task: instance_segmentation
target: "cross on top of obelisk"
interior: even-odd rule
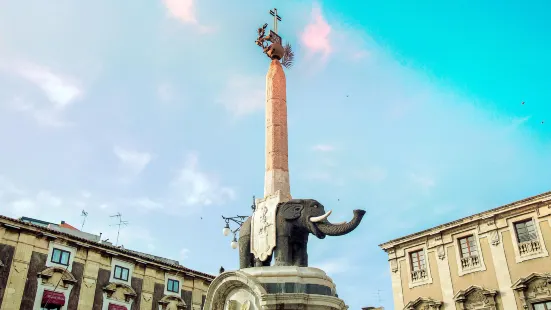
[[[278,29],[277,27],[278,23],[276,22],[281,21],[282,21],[281,17],[277,14],[277,9],[275,8],[272,10],[270,10],[270,13],[273,17],[274,15],[274,31],[277,35]]]

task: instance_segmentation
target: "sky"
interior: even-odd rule
[[[121,229],[119,244],[128,248],[178,260],[184,266],[216,275],[221,265],[227,270],[238,269],[238,252],[230,248],[231,237],[222,236],[222,216],[249,215],[252,196],[263,195],[265,75],[270,61],[254,43],[257,27],[273,21],[267,11],[276,6],[282,19],[278,27],[281,36],[294,47],[295,65],[286,71],[291,192],[294,198],[315,198],[332,211],[333,222],[350,219],[354,208],[368,211],[361,225],[352,234],[319,240],[311,236],[309,246],[310,265],[324,269],[334,279],[340,297],[353,309],[377,304],[393,309],[389,267],[386,254],[377,246],[382,242],[550,190],[551,159],[551,41],[551,22],[546,15],[550,8],[546,1],[503,1],[499,7],[492,1],[443,2],[423,1],[260,1],[168,0],[72,1],[0,0],[0,214],[12,217],[28,216],[58,223],[62,220],[82,228],[81,210],[89,212],[83,230],[117,240],[116,218],[110,216],[120,212],[129,225]]]

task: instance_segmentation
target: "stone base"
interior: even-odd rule
[[[321,269],[307,267],[287,267],[271,266],[263,267],[249,268],[222,273],[210,284],[206,299],[204,310],[236,310],[301,309],[306,310],[310,309],[323,310],[344,310],[348,309],[343,300],[337,297],[335,284]]]

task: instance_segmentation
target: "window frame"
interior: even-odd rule
[[[531,303],[531,308],[535,310],[536,310],[535,305],[543,304],[544,306],[544,310],[551,310],[551,300],[548,300],[544,301],[539,301]]]
[[[68,272],[72,272],[73,263],[76,257],[77,252],[77,248],[68,246],[60,242],[50,241],[48,248],[48,254],[46,262],[46,267],[59,267],[64,269],[68,271]],[[68,266],[60,263],[53,262],[53,254],[54,248],[60,250],[64,251],[69,252]]]
[[[536,221],[532,218],[522,220],[513,222],[513,225],[515,237],[517,243],[521,243],[539,239],[539,234],[536,226],[538,225]],[[534,231],[535,238],[530,239],[522,241],[520,239],[519,231],[517,225],[521,224],[525,225],[524,229],[526,229],[526,223],[529,223],[527,222],[531,222],[533,227],[534,227]],[[527,235],[530,236],[530,232],[526,232]]]
[[[476,241],[476,237],[473,235],[468,235],[466,236],[460,237],[458,238],[458,242],[460,253],[460,257],[462,258],[469,257],[473,256],[472,251],[473,253],[472,247],[474,247],[474,249],[478,256],[479,256],[480,249],[479,249]],[[466,240],[466,244],[468,252],[468,253],[467,257],[463,251],[463,246],[461,242],[462,240]],[[468,239],[473,238],[472,242]]]
[[[71,252],[60,248],[55,246],[54,246],[52,250],[52,254],[50,258],[50,262],[56,264],[65,266],[69,266],[69,265],[71,261]],[[56,251],[58,251],[60,252],[59,261],[54,261],[54,256]],[[66,264],[62,262],[62,258],[64,253],[67,253],[68,255]]]
[[[165,272],[164,291],[164,295],[169,295],[179,297],[181,298],[181,291],[184,290],[184,283],[185,279],[183,275],[179,273],[177,273]],[[179,282],[178,283],[178,292],[170,291],[168,289],[168,281],[170,280]]]
[[[115,266],[113,272],[114,272],[113,277],[114,279],[126,282],[128,282],[128,281],[130,277],[130,269],[126,267],[119,265],[115,264]],[[121,277],[118,277],[116,276],[117,272],[117,268],[120,268],[121,272]],[[124,270],[128,271],[127,272],[127,276],[126,279],[123,278]]]
[[[512,243],[515,256],[515,263],[521,263],[525,261],[545,257],[549,257],[549,254],[545,244],[541,230],[541,222],[536,211],[535,210],[523,214],[507,218],[507,229],[510,235]],[[516,231],[515,223],[526,221],[527,220],[533,220],[538,239],[534,239],[540,242],[541,252],[527,255],[521,255],[520,253],[519,244]]]
[[[477,227],[471,227],[467,229],[459,232],[452,235],[453,237],[454,248],[457,267],[457,272],[459,277],[472,273],[486,271],[484,256],[482,249],[481,242],[481,238],[485,238],[489,242],[488,235],[480,236],[477,232]],[[468,237],[472,236],[474,240],[474,244],[477,250],[479,262],[478,266],[466,269],[463,269],[461,261],[463,257],[462,252],[460,240]]]
[[[167,281],[167,286],[166,290],[169,292],[175,293],[179,293],[180,289],[180,281],[176,279],[172,278],[168,278]],[[177,289],[175,291],[168,288],[171,286],[168,284],[172,283],[172,288],[174,288],[174,283],[178,284],[177,285]]]
[[[407,269],[408,286],[410,289],[414,287],[430,284],[434,283],[433,282],[430,265],[429,251],[428,251],[426,243],[420,244],[411,247],[407,249],[404,249]],[[425,264],[426,273],[427,275],[425,279],[413,281],[412,276],[412,258],[411,253],[419,251],[423,251]],[[431,253],[435,251],[433,250]]]
[[[123,260],[113,257],[111,258],[111,262],[110,277],[109,282],[112,282],[123,283],[127,285],[131,285],[131,280],[133,276],[134,268],[135,266],[133,262]],[[120,278],[115,278],[115,269],[117,266],[128,269],[128,280],[118,279]],[[122,276],[122,269],[121,271],[121,278]]]

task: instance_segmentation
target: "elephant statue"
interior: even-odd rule
[[[354,230],[360,223],[365,214],[365,210],[353,210],[354,215],[351,221],[337,224],[330,223],[327,219],[332,211],[326,212],[324,206],[314,199],[293,199],[287,202],[279,203],[276,215],[276,245],[272,256],[275,255],[275,266],[289,266],[308,267],[308,261],[307,246],[309,234],[313,234],[320,239],[324,239],[326,235],[333,236],[339,236],[347,234]],[[240,268],[270,266],[272,258],[270,255],[264,262],[256,258],[251,252],[251,225],[252,217],[249,217],[242,225],[239,232],[239,241],[238,239],[240,262]]]

